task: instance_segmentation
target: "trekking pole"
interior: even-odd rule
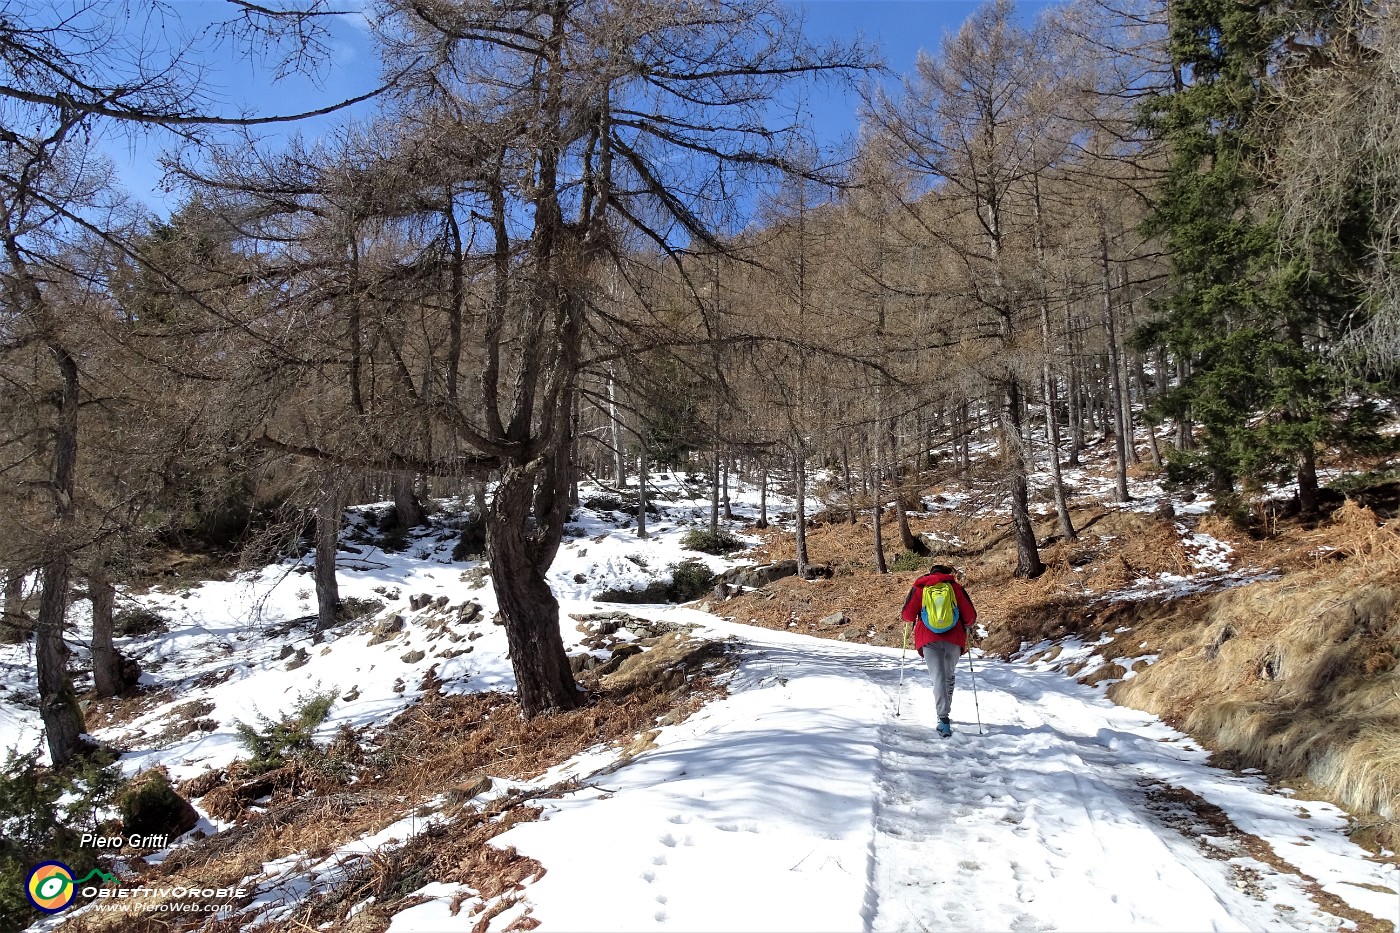
[[[902,686],[904,677],[905,655],[907,648],[909,629],[908,625],[902,625],[903,633],[900,666],[900,672],[899,685],[897,689],[896,702],[895,717],[899,719],[900,713],[900,704],[902,696]]]
[[[968,652],[969,669],[972,675],[972,680],[974,695],[974,701],[979,730],[979,735],[984,735],[982,723],[980,716],[980,703],[978,699],[978,694],[975,673],[971,655],[971,648]]]

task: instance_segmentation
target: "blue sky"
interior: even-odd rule
[[[262,114],[308,111],[361,94],[377,86],[378,60],[365,29],[346,18],[331,25],[333,58],[314,80],[295,75],[274,82],[266,63],[227,55],[202,59],[211,71],[205,88],[219,102],[221,114],[256,112]],[[809,0],[795,4],[804,10],[808,36],[817,41],[861,35],[881,49],[886,63],[896,75],[909,71],[920,49],[936,50],[944,32],[955,30],[979,4],[970,0]],[[173,139],[159,133],[109,140],[107,147],[131,193],[162,213],[174,203],[158,189],[161,173],[155,158]],[[820,140],[832,143],[857,131],[856,93],[814,90],[805,102]],[[172,7],[180,22],[168,25],[195,34],[213,17],[227,15],[228,5],[221,0],[183,0]],[[340,121],[343,115],[311,120],[274,132],[316,134]],[[1045,5],[1045,0],[1021,0],[1022,11],[1030,13]]]

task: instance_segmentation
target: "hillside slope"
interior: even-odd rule
[[[527,929],[904,930],[935,929],[1391,929],[1400,890],[1393,859],[1375,857],[1348,839],[1349,815],[1327,803],[1301,802],[1261,774],[1214,769],[1207,749],[1151,715],[1112,704],[1103,689],[1120,692],[1176,662],[1144,644],[1122,607],[1177,606],[1272,585],[1279,572],[1245,562],[1221,567],[1222,547],[1194,527],[1154,524],[1143,513],[1097,509],[1099,537],[1075,545],[1098,555],[1076,569],[1099,585],[1057,597],[1056,582],[998,578],[992,549],[964,561],[989,632],[1015,642],[1017,658],[979,657],[975,695],[969,670],[961,673],[952,740],[934,735],[926,672],[900,648],[884,602],[899,603],[909,574],[880,577],[848,569],[825,581],[785,580],[700,610],[599,603],[600,592],[657,583],[682,558],[702,559],[715,571],[737,564],[681,548],[683,534],[704,522],[702,491],[665,476],[668,494],[645,542],[601,494],[577,515],[573,536],[550,574],[566,613],[564,633],[593,701],[579,712],[522,723],[509,700],[512,678],[483,567],[451,560],[454,521],[448,512],[394,555],[379,551],[363,510],[352,513],[340,579],[361,617],[318,637],[307,628],[308,594],[296,560],[237,578],[124,596],[129,604],[160,611],[168,628],[124,640],[148,671],[141,697],[91,708],[91,731],[124,750],[124,771],[163,767],[194,801],[202,821],[168,850],[98,858],[125,886],[218,885],[244,889],[212,916],[162,912],[159,893],[132,900],[116,913],[78,906],[38,925],[82,930],[283,929],[295,923],[340,933]],[[236,726],[293,714],[310,694],[332,695],[314,754],[252,781]],[[23,648],[7,648],[8,744],[22,747],[37,735]],[[1193,572],[1139,587],[1165,596],[1114,598],[1124,556],[1152,551]],[[936,536],[939,522],[958,522],[965,543],[997,519],[966,504],[917,517]],[[814,532],[814,547],[856,547],[868,528],[827,523]],[[1057,624],[1056,639],[1033,643],[1020,635]],[[1115,536],[1145,528],[1159,536],[1114,545]],[[754,503],[746,490],[736,510],[751,519]],[[769,628],[746,625],[751,608]]]

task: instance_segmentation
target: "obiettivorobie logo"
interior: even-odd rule
[[[51,914],[60,912],[72,903],[80,886],[97,877],[103,883],[118,882],[117,877],[96,867],[82,878],[75,880],[72,869],[64,863],[56,861],[47,861],[37,865],[31,870],[26,883],[26,892],[30,901],[38,910]]]
[[[184,886],[125,886],[117,876],[96,867],[80,878],[75,878],[72,869],[61,861],[45,861],[32,868],[26,881],[26,895],[35,908],[51,915],[70,907],[78,896],[88,899],[96,910],[111,910],[180,913],[222,913],[232,910],[231,899],[244,897],[250,892],[244,887]]]

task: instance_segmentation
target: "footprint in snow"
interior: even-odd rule
[[[658,874],[655,871],[647,870],[640,875],[641,878],[648,883],[654,883]]]
[[[675,824],[686,824],[692,821],[692,817],[685,814],[675,814],[668,818],[668,822]]]
[[[1040,921],[1028,914],[1022,914],[1018,915],[1008,927],[1014,933],[1046,933],[1055,929],[1054,925]]]
[[[659,838],[659,841],[664,845],[673,848],[678,844],[675,838],[671,833],[666,833]]]
[[[667,864],[667,859],[665,854],[655,856],[652,860],[652,864],[658,866],[663,866]]]

